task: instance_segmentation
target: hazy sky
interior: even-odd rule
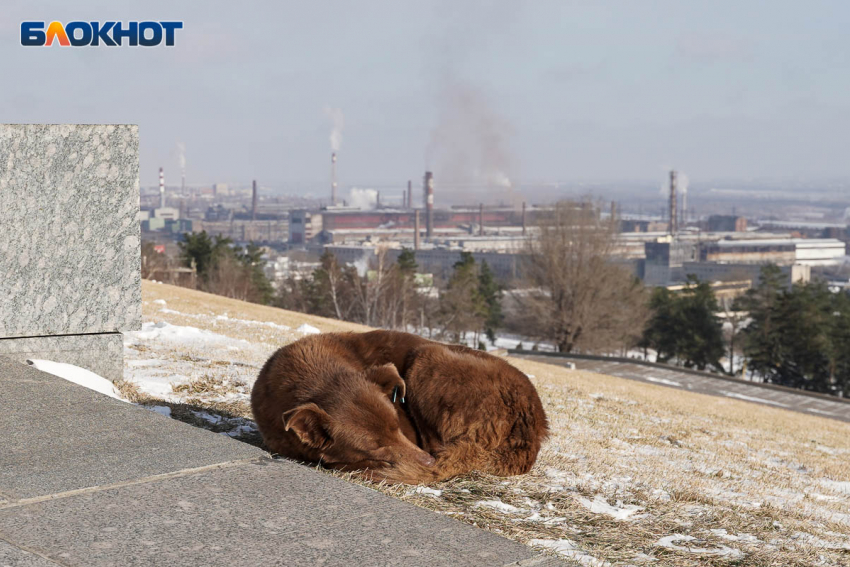
[[[497,181],[501,174],[518,181],[664,179],[664,170],[673,165],[687,172],[692,182],[722,178],[825,179],[850,177],[850,3],[807,1],[549,1],[501,2],[412,0],[295,2],[47,2],[4,0],[0,20],[0,122],[138,123],[141,130],[141,184],[155,184],[160,164],[173,184],[179,176],[177,143],[185,144],[188,183],[259,181],[295,189],[328,181],[331,121],[325,108],[340,108],[344,117],[339,163],[340,185],[419,183],[426,165],[440,178]],[[19,46],[21,20],[79,20],[184,20],[174,48],[30,48]]]

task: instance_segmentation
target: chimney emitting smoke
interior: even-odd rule
[[[426,214],[426,236],[430,239],[433,235],[433,209],[434,199],[433,176],[432,172],[426,170],[424,178],[424,190]]]
[[[331,205],[336,205],[337,201],[337,182],[336,165],[337,157],[335,151],[332,154],[332,183],[331,190],[332,188],[331,197]]]

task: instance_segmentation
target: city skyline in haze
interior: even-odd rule
[[[433,169],[438,180],[496,186],[551,181],[663,180],[671,166],[686,171],[693,183],[712,179],[839,180],[850,178],[845,152],[850,140],[850,116],[847,26],[850,6],[837,2],[790,3],[722,2],[381,2],[270,3],[243,5],[221,2],[185,5],[156,1],[137,6],[127,2],[11,2],[0,17],[1,122],[135,123],[140,125],[140,183],[156,185],[159,166],[165,167],[169,185],[178,184],[182,149],[188,184],[245,183],[255,177],[270,187],[329,186],[331,152],[336,143],[340,186],[418,184],[425,169]],[[183,20],[172,49],[21,47],[22,20],[81,20]]]

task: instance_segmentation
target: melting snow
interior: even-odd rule
[[[610,506],[602,496],[597,495],[593,501],[580,497],[576,498],[579,503],[593,513],[608,515],[618,520],[633,520],[645,517],[645,515],[632,516],[645,508],[634,505],[623,505],[622,501],[617,501],[615,506]]]
[[[31,359],[26,362],[39,370],[57,376],[66,380],[121,401],[125,401],[117,390],[112,382],[88,370],[70,364],[38,359]]]
[[[322,332],[319,329],[308,324],[304,323],[297,328],[296,331],[305,334],[318,334]]]
[[[663,537],[657,541],[655,545],[666,548],[687,553],[709,555],[723,557],[741,557],[743,554],[738,550],[724,546],[713,548],[689,547],[690,546],[675,545],[679,542],[685,542],[698,541],[695,537],[681,534],[674,534],[672,535]]]
[[[529,543],[529,545],[541,547],[549,549],[565,557],[584,565],[591,567],[608,567],[610,563],[598,559],[580,550],[574,541],[567,539],[553,540],[541,539],[532,539]]]
[[[136,344],[141,341],[154,340],[175,344],[190,345],[206,345],[236,343],[248,344],[244,339],[236,339],[194,327],[173,325],[166,322],[145,322],[142,326],[142,330],[138,331],[125,333],[125,344]]]
[[[850,481],[837,481],[824,479],[820,481],[822,485],[835,491],[843,493],[850,495]]]
[[[422,494],[434,497],[435,498],[439,498],[442,494],[442,490],[438,490],[425,487],[418,487],[413,491],[418,494]]]
[[[167,406],[153,406],[147,408],[166,417],[171,417],[171,408]]]
[[[505,503],[500,500],[490,500],[486,501],[479,501],[475,503],[474,507],[487,507],[492,508],[504,513],[515,514],[520,513],[523,511],[516,507],[509,504]]]

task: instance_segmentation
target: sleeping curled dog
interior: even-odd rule
[[[545,414],[536,391],[525,375],[502,359],[464,347],[433,342],[411,334],[389,331],[375,331],[367,333],[329,334],[308,336],[277,351],[262,369],[251,394],[255,420],[271,452],[344,470],[360,470],[373,478],[397,482],[418,483],[442,480],[474,470],[505,476],[529,471],[549,430]]]

